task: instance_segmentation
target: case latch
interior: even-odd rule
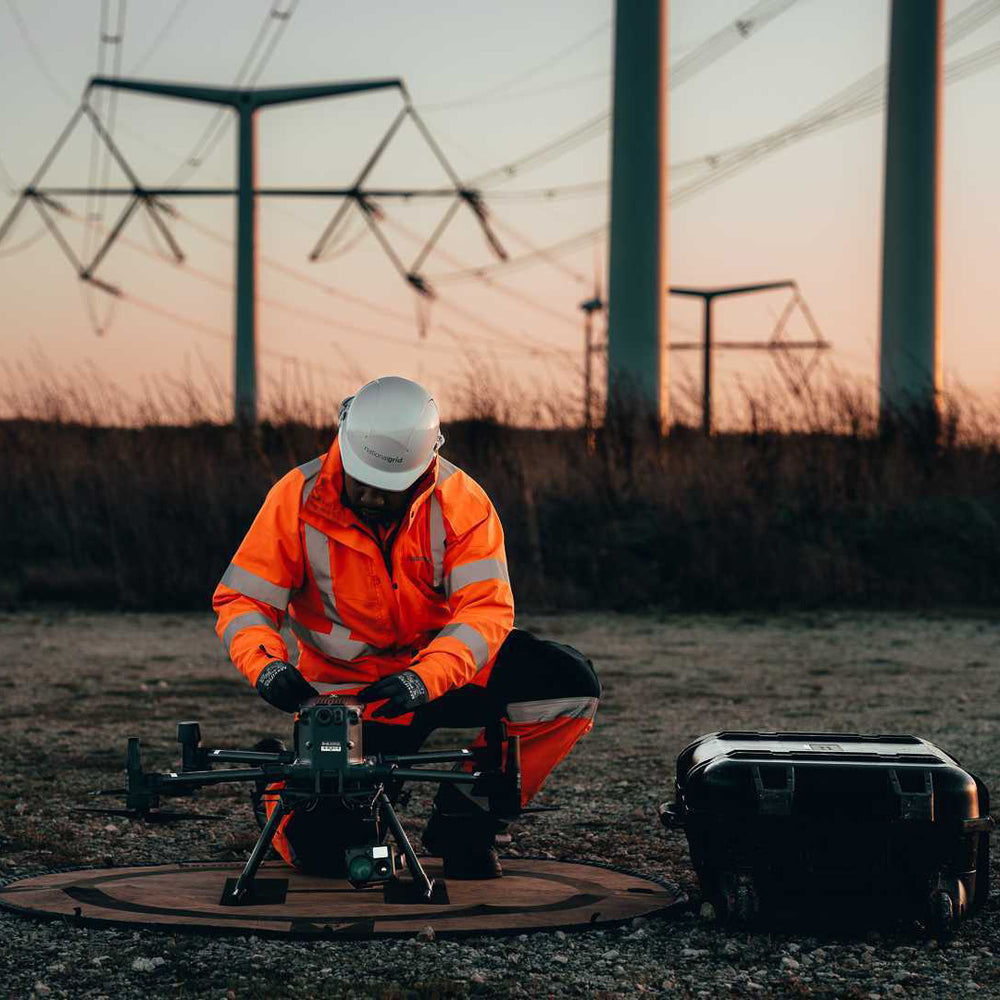
[[[769,787],[765,786],[760,766],[755,764],[753,768],[753,777],[757,798],[759,814],[773,816],[791,816],[795,783],[794,768],[791,764],[779,768],[783,773],[784,785],[777,787]],[[779,769],[769,764],[769,773]]]
[[[891,787],[899,802],[899,818],[903,820],[934,821],[934,811],[933,784],[930,771],[925,770],[918,772],[923,780],[923,789],[916,791],[904,791],[896,769],[889,769],[888,774]]]

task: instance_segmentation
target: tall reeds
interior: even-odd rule
[[[581,407],[575,402],[564,411],[554,395],[526,395],[470,382],[465,393],[465,418],[445,425],[446,455],[481,482],[502,514],[515,595],[523,607],[611,609],[778,609],[849,606],[887,607],[992,606],[1000,597],[1000,436],[995,413],[966,394],[948,399],[937,440],[879,433],[871,394],[841,379],[800,398],[776,391],[745,395],[731,418],[743,428],[705,438],[692,426],[680,423],[663,439],[640,420],[622,419],[598,430],[590,440],[576,427]],[[0,599],[8,605],[50,599],[127,608],[202,608],[271,484],[289,468],[326,450],[334,434],[330,407],[305,410],[290,398],[256,431],[248,434],[221,424],[222,401],[188,393],[190,419],[182,420],[186,388],[181,383],[141,401],[102,400],[99,380],[86,387],[60,386],[0,426]]]

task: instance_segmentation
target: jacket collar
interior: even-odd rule
[[[335,438],[325,457],[316,482],[302,510],[308,521],[316,518],[343,526],[364,525],[342,501],[343,481],[343,466],[339,443],[339,438]],[[414,519],[419,508],[429,497],[436,486],[439,473],[439,462],[436,456],[431,466],[419,480],[418,491],[408,508],[401,530],[406,530]]]

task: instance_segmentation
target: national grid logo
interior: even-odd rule
[[[362,448],[370,455],[377,459],[389,464],[398,463],[403,463],[403,457],[391,457],[378,452],[371,448],[366,444],[362,442]]]

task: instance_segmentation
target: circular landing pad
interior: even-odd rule
[[[257,878],[275,901],[234,907],[220,905],[225,880],[238,876],[242,865],[206,862],[122,868],[89,869],[25,876],[0,887],[0,907],[28,916],[74,920],[82,924],[139,926],[153,929],[305,937],[367,937],[410,936],[430,925],[438,936],[517,933],[533,930],[586,929],[662,913],[686,903],[686,897],[667,890],[654,879],[589,863],[516,858],[503,860],[504,878],[486,881],[445,880],[448,902],[435,904],[389,901],[381,886],[355,890],[344,880],[307,876],[276,862],[263,865]],[[430,878],[441,879],[440,859],[421,859]],[[406,887],[410,878],[404,873],[401,883]]]

